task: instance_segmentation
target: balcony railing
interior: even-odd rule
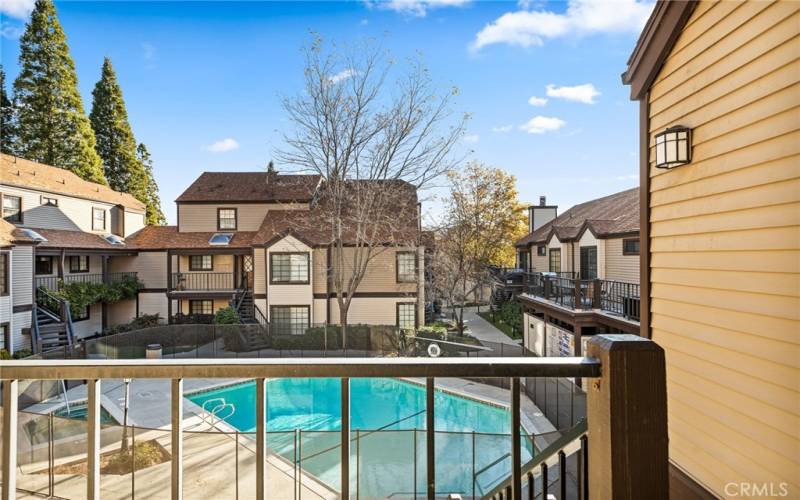
[[[78,283],[88,283],[99,284],[104,283],[103,274],[99,273],[85,274],[65,274],[62,279],[57,276],[37,276],[35,282],[37,287],[43,287],[49,290],[58,290],[61,283],[65,284]],[[128,279],[137,279],[137,272],[115,272],[113,273],[108,273],[107,278],[108,283],[116,283]]]
[[[619,281],[600,279],[581,279],[558,276],[547,273],[525,273],[523,283],[523,290],[530,295],[554,302],[560,306],[576,310],[588,310],[597,309],[624,317],[639,322],[640,284]]]
[[[221,272],[187,272],[183,273],[172,273],[171,289],[175,291],[203,291],[230,290],[234,290],[234,274]]]
[[[183,498],[184,481],[184,435],[190,434],[184,423],[184,379],[255,379],[255,465],[254,498],[261,500],[269,496],[272,483],[267,480],[267,378],[340,378],[341,435],[339,445],[340,498],[350,498],[351,489],[358,497],[357,487],[351,488],[351,470],[357,479],[359,463],[351,464],[350,377],[424,378],[425,382],[425,430],[420,431],[423,437],[425,462],[415,474],[424,474],[428,500],[454,493],[437,489],[436,442],[442,435],[435,431],[436,401],[435,378],[454,378],[504,377],[511,381],[509,421],[512,436],[508,453],[511,473],[499,489],[489,493],[493,497],[521,500],[524,490],[535,487],[535,476],[539,477],[539,491],[547,491],[551,479],[557,476],[562,484],[567,481],[567,466],[548,468],[554,458],[564,465],[565,450],[576,453],[578,466],[577,487],[584,495],[590,491],[592,498],[668,498],[668,478],[665,368],[663,350],[651,341],[632,335],[597,335],[589,342],[587,358],[498,358],[458,359],[449,358],[289,359],[230,359],[223,363],[211,360],[26,360],[5,362],[1,373],[3,394],[2,434],[3,438],[2,475],[3,498],[14,498],[17,490],[18,458],[17,433],[22,431],[18,421],[20,384],[38,380],[86,380],[86,489],[83,498],[100,498],[101,432],[101,397],[103,383],[117,384],[121,379],[165,379],[171,381],[169,441],[171,469],[170,491],[172,498]],[[596,378],[588,394],[588,422],[585,431],[577,427],[523,465],[522,459],[520,379],[527,377],[575,377]],[[209,491],[213,491],[213,481],[229,481],[229,475],[209,476]],[[406,468],[397,464],[387,464],[396,474],[411,474]],[[531,498],[539,493],[528,490]]]

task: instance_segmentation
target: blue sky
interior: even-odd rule
[[[281,148],[280,132],[288,127],[279,97],[297,93],[302,79],[301,46],[309,41],[312,29],[328,40],[347,42],[375,36],[399,59],[421,52],[435,82],[444,89],[456,84],[460,91],[455,109],[472,115],[460,147],[466,156],[506,170],[517,176],[521,201],[534,202],[542,194],[563,211],[573,204],[637,185],[638,110],[619,78],[652,4],[630,0],[600,3],[577,0],[569,2],[478,2],[466,0],[395,0],[391,2],[56,2],[59,16],[68,38],[87,112],[104,56],[111,57],[121,83],[134,133],[151,151],[165,211],[171,223],[175,221],[174,199],[203,171],[263,170],[275,150]],[[18,73],[18,40],[33,0],[4,0],[2,7],[2,60],[9,86]]]

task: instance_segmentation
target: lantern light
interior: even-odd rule
[[[660,133],[655,136],[656,144],[656,168],[671,169],[691,162],[691,144],[692,130],[684,126],[673,126]]]

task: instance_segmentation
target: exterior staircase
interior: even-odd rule
[[[72,346],[74,337],[69,302],[53,295],[43,288],[39,288],[36,292],[36,303],[32,311],[32,349],[36,354],[56,349]]]
[[[255,317],[254,303],[252,291],[250,290],[245,290],[239,299],[237,312],[238,312],[240,320],[245,324],[257,324],[258,322]]]

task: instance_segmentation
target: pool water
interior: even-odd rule
[[[416,491],[425,492],[425,386],[395,379],[377,378],[355,378],[350,380],[351,469],[354,473],[350,489],[356,489],[356,468],[359,494],[366,497],[409,496],[414,491],[415,461],[416,456]],[[507,409],[437,390],[435,397],[437,490],[473,495],[473,473],[485,469],[475,478],[475,492],[487,491],[510,472],[510,417]],[[339,451],[341,423],[340,412],[341,392],[339,379],[326,378],[306,379],[270,379],[267,390],[267,413],[268,449],[291,461],[299,451],[302,468],[339,490]],[[192,394],[186,397],[198,405],[213,398],[221,398],[234,405],[236,412],[224,421],[244,433],[255,433],[255,383],[251,381],[211,391]],[[531,443],[523,438],[522,461],[531,459]]]
[[[54,416],[83,420],[87,420],[88,408],[87,404],[81,404],[77,405],[71,405],[70,407],[64,406],[54,412]],[[102,424],[118,424],[118,422],[110,415],[106,409],[101,407],[100,410],[100,419]]]

